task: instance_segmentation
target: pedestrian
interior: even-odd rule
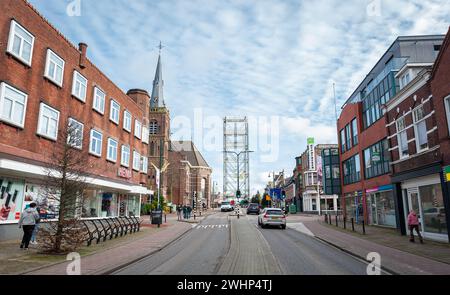
[[[22,228],[24,233],[22,241],[20,247],[22,249],[28,250],[28,248],[32,235],[36,222],[39,218],[39,214],[36,210],[36,203],[31,203],[28,208],[27,208],[23,211],[19,220],[19,228]]]
[[[192,207],[190,206],[187,207],[187,211],[188,219],[192,218],[191,217]]]
[[[39,217],[36,221],[36,223],[32,233],[31,241],[30,243],[34,245],[38,244],[37,243],[36,238],[40,225],[40,208],[38,207],[36,207],[36,211],[37,211]]]
[[[178,220],[179,222],[181,219],[181,213],[182,209],[180,204],[178,204],[176,208]]]
[[[408,216],[408,224],[410,232],[410,242],[415,242],[414,233],[414,229],[415,229],[417,234],[419,237],[420,243],[424,244],[423,243],[423,239],[420,233],[419,228],[419,220],[415,210],[411,210]]]
[[[183,215],[184,219],[187,219],[187,209],[186,205],[183,205],[182,210],[183,211]]]

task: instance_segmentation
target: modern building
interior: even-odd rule
[[[336,149],[339,147],[335,144],[320,144],[314,145],[314,138],[308,138],[308,145],[306,151],[301,156],[301,170],[303,174],[301,178],[302,206],[303,212],[307,212],[321,214],[328,211],[338,211],[338,200],[339,196],[335,194],[330,195],[325,193],[324,189],[323,166],[323,162],[322,155],[324,150]]]
[[[196,202],[200,207],[204,202],[208,208],[211,206],[211,176],[212,170],[196,147],[192,141],[170,141],[169,160],[170,164],[168,172],[168,201],[174,204],[179,204],[192,205],[194,196],[196,198]]]
[[[302,158],[303,157],[299,156],[295,158],[296,164],[296,165],[293,171],[293,177],[295,186],[294,191],[294,199],[293,201],[296,206],[297,212],[303,212],[303,177],[302,162]]]
[[[426,36],[398,37],[383,55],[344,104],[337,125],[339,137],[339,149],[341,165],[341,185],[342,189],[341,200],[341,206],[347,218],[353,218],[358,222],[364,221],[369,224],[393,227],[399,227],[395,213],[398,205],[394,197],[394,188],[391,183],[390,170],[391,156],[389,150],[388,134],[381,107],[398,94],[402,82],[397,75],[408,64],[432,64],[437,56],[444,37],[443,35]],[[406,75],[403,79],[412,79]]]
[[[131,90],[126,94],[118,87],[87,58],[87,44],[81,43],[76,47],[24,0],[3,0],[0,15],[0,179],[1,194],[0,239],[6,239],[18,237],[17,223],[25,206],[33,201],[57,215],[58,203],[49,204],[49,199],[41,198],[48,166],[52,162],[51,152],[62,139],[59,132],[70,126],[76,130],[73,149],[89,158],[92,166],[86,167],[88,189],[85,193],[87,200],[81,214],[87,218],[102,218],[123,215],[140,215],[141,198],[154,192],[147,189],[148,119],[149,101],[143,90]]]
[[[322,149],[322,166],[323,176],[323,188],[325,195],[334,195],[338,196],[341,194],[340,171],[339,151],[338,148],[331,148],[327,149]],[[333,206],[333,205],[329,199],[327,205],[326,203],[326,207],[329,208]],[[337,208],[340,209],[339,198]]]

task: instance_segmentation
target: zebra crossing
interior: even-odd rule
[[[198,225],[194,228],[197,229],[226,229],[228,228],[228,224],[213,224],[211,225]]]

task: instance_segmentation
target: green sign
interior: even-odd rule
[[[314,145],[315,139],[312,137],[308,138],[307,139],[307,144],[310,145]]]
[[[446,166],[445,168],[444,166],[444,174],[445,180],[446,182],[450,182],[450,166]]]
[[[371,161],[377,163],[375,162],[379,162],[381,161],[381,157],[380,152],[373,152],[372,155],[372,157]]]

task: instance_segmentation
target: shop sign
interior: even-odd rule
[[[129,169],[123,168],[125,167],[120,167],[118,170],[118,176],[123,178],[130,179],[132,176],[131,170]]]
[[[372,162],[376,163],[381,161],[381,157],[380,152],[373,152],[372,157]]]
[[[450,166],[446,166],[445,168],[444,166],[444,174],[445,180],[446,182],[450,182]]]

